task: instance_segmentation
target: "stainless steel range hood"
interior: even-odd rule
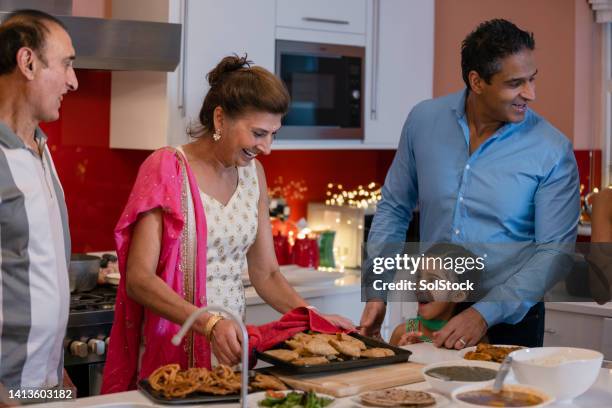
[[[15,9],[31,8],[45,11],[58,17],[67,27],[75,48],[77,57],[74,64],[75,68],[112,70],[127,70],[174,71],[179,63],[181,50],[181,24],[82,17],[71,16],[72,10],[72,0],[0,0],[0,19]]]

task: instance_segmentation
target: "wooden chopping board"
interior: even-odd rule
[[[292,388],[305,391],[310,390],[338,397],[344,397],[358,394],[362,392],[377,390],[424,381],[421,370],[424,365],[416,363],[407,362],[341,372],[337,373],[306,374],[298,375],[289,375],[276,371],[270,371]]]

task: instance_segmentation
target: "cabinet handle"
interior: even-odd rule
[[[549,328],[545,328],[544,331],[545,333],[550,334],[556,334],[557,332],[556,330]]]
[[[380,27],[380,0],[373,0],[373,31],[372,50],[372,54],[371,83],[371,91],[370,116],[371,120],[377,120],[377,108],[378,70],[379,63]]]
[[[185,94],[185,87],[186,79],[185,81],[186,71],[186,54],[187,32],[188,0],[182,0],[180,4],[181,6],[181,17],[182,29],[181,38],[182,42],[181,53],[181,64],[179,85],[178,94],[178,102],[179,100],[178,108],[181,114],[181,117],[185,117],[186,113]]]
[[[343,20],[329,19],[313,17],[303,17],[302,19],[303,21],[312,22],[325,23],[341,25],[350,25],[349,21]]]

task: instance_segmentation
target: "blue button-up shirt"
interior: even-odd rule
[[[379,203],[368,238],[369,242],[403,242],[414,209],[418,206],[420,213],[420,241],[429,243],[440,242],[500,244],[497,248],[489,249],[483,286],[489,293],[474,305],[489,326],[501,322],[516,323],[522,319],[535,300],[540,299],[556,278],[549,273],[555,261],[553,251],[539,250],[525,262],[513,262],[519,248],[510,249],[515,244],[575,243],[579,210],[579,177],[571,143],[563,134],[535,112],[528,110],[522,122],[504,124],[471,155],[469,151],[469,130],[465,110],[466,90],[420,103],[411,111],[404,125],[399,146],[382,190],[382,199]],[[529,299],[529,301],[498,301],[501,299]]]

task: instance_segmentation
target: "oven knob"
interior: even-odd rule
[[[352,94],[353,99],[358,100],[360,99],[360,91],[358,90],[354,90],[353,89]]]
[[[97,355],[103,355],[105,352],[105,345],[104,341],[97,339],[90,339],[87,344],[90,352]]]
[[[87,344],[81,341],[74,341],[70,343],[69,348],[71,355],[83,358],[87,357],[88,353],[88,349]]]

